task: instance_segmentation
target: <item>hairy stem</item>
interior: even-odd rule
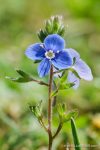
[[[63,124],[60,122],[56,132],[53,137],[53,139],[58,135],[62,128]]]
[[[53,75],[53,66],[51,66],[50,73],[49,86],[49,92],[48,105],[48,131],[49,139],[49,143],[48,150],[51,150],[52,148],[52,139],[53,141],[51,128],[52,120],[52,100],[51,95],[52,89]]]
[[[39,121],[41,125],[45,130],[47,133],[48,131],[48,130],[45,125],[42,118],[39,120]]]
[[[41,85],[50,86],[48,84],[42,81],[36,80],[37,79],[33,79],[31,80]]]

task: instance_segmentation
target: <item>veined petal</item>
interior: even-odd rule
[[[65,43],[64,39],[60,36],[56,34],[51,34],[53,35],[49,35],[45,38],[44,43],[46,49],[49,50],[53,50],[55,52],[60,51],[64,49]]]
[[[76,61],[80,59],[80,54],[75,50],[71,48],[67,48],[69,49],[64,49],[69,52],[73,60],[75,57]]]
[[[69,71],[68,74],[67,78],[69,83],[72,83],[76,84],[72,87],[75,89],[77,89],[78,88],[80,83],[80,79],[76,76],[75,75],[73,72]]]
[[[25,53],[27,57],[33,60],[40,60],[44,58],[45,50],[42,46],[42,44],[36,43],[37,44],[30,45],[27,49]]]
[[[52,63],[56,68],[61,69],[66,69],[70,67],[71,67],[72,63],[72,59],[68,52],[64,51],[60,51],[62,52],[57,53],[54,59],[51,60]]]
[[[48,74],[48,73],[50,69],[51,65],[50,61],[46,58],[45,57],[39,65],[38,68],[38,73],[40,77],[43,77]]]
[[[91,81],[93,78],[93,76],[91,70],[87,64],[81,59],[79,59],[74,65],[72,68],[77,72],[80,77],[81,78],[85,80]]]

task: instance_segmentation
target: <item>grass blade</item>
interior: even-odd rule
[[[75,150],[81,150],[81,147],[79,146],[81,146],[78,138],[76,126],[75,122],[73,118],[71,118],[71,126],[73,138],[75,147]]]

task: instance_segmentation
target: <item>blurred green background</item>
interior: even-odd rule
[[[31,83],[22,84],[14,83],[5,79],[5,76],[9,76],[16,77],[18,76],[15,69],[21,69],[31,74],[38,79],[37,72],[37,64],[35,64],[30,60],[25,57],[24,52],[28,45],[39,41],[36,34],[38,30],[44,26],[44,20],[48,19],[51,15],[62,15],[66,30],[65,37],[66,43],[66,47],[71,47],[75,49],[80,53],[82,57],[92,69],[94,80],[91,82],[81,81],[81,85],[77,91],[71,90],[60,92],[58,98],[58,102],[64,102],[67,104],[68,110],[76,108],[79,109],[79,116],[76,120],[79,136],[81,144],[90,144],[95,145],[90,149],[94,150],[100,150],[100,0],[34,0],[0,0],[0,150],[46,150],[48,142],[46,133],[45,132],[31,113],[29,109],[29,105],[32,104],[33,105],[39,103],[40,100],[43,100],[43,108],[45,114],[47,107],[47,88],[44,87],[31,82]],[[72,138],[70,126],[70,123],[64,125],[63,129],[58,138],[55,140],[53,150],[65,150],[64,146],[68,143],[72,144]],[[57,122],[56,119],[54,125],[56,129]],[[88,150],[91,148],[83,148],[84,150]]]

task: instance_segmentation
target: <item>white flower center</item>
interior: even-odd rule
[[[46,58],[51,59],[55,57],[55,53],[51,50],[47,51],[45,53]]]

